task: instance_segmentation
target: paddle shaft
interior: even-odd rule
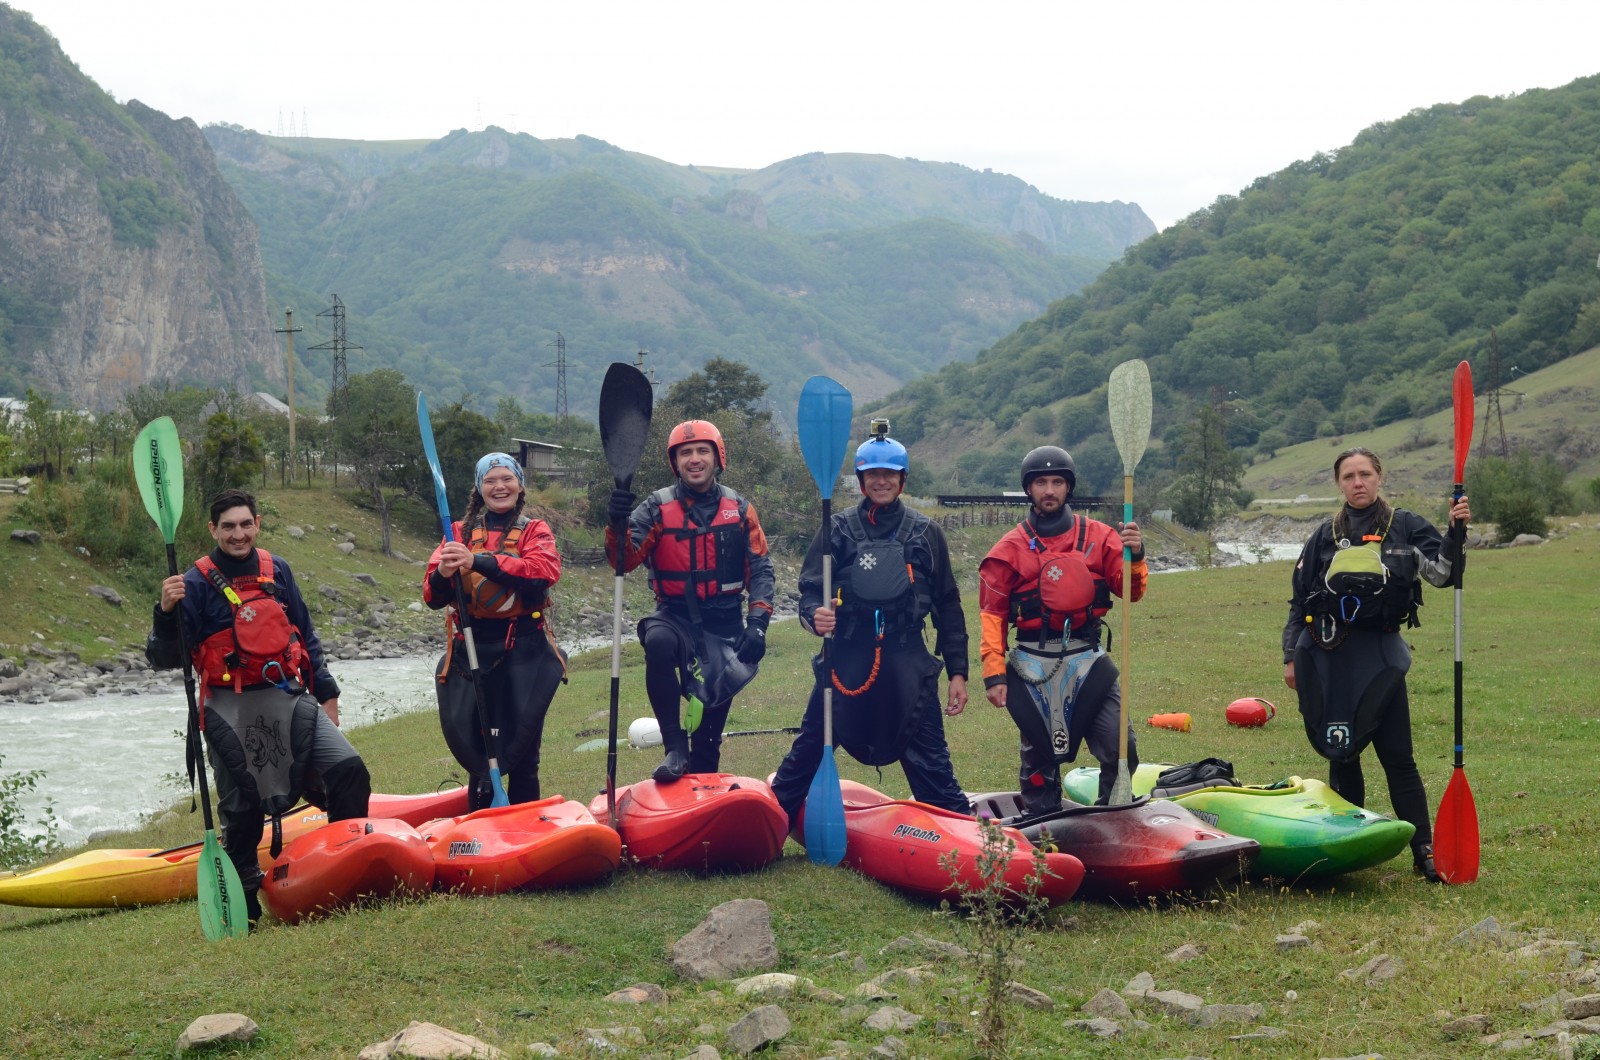
[[[821,500],[822,520],[822,561],[823,599],[826,606],[832,607],[833,587],[830,525],[831,521],[831,497],[824,495]],[[824,725],[824,747],[832,748],[832,688],[831,679],[824,686],[823,719]],[[824,673],[831,673],[830,653],[832,633],[823,636],[822,656]]]
[[[622,621],[624,598],[624,554],[626,549],[628,528],[626,522],[617,527],[617,553],[615,567],[613,606],[613,627],[609,700],[609,747],[607,759],[606,789],[608,822],[614,830],[618,823],[615,794],[616,786],[618,723],[620,695],[620,668]],[[631,485],[631,477],[627,482],[618,481],[618,489],[628,489]]]
[[[1456,544],[1455,566],[1453,571],[1454,591],[1454,768],[1461,769],[1464,764],[1463,688],[1463,649],[1462,582],[1466,528],[1460,524],[1453,524],[1450,528],[1451,535]],[[1463,492],[1463,485],[1457,482],[1454,487],[1454,498],[1459,499]]]
[[[1127,772],[1129,718],[1130,714],[1130,652],[1129,647],[1131,624],[1131,578],[1132,550],[1124,543],[1122,569],[1122,619],[1119,732],[1118,736],[1119,758],[1119,776]],[[1124,499],[1123,520],[1125,525],[1133,520],[1133,475],[1129,473],[1124,475]]]
[[[198,707],[197,690],[183,617],[181,603],[175,608],[185,690],[190,714],[191,730],[195,735],[196,770],[198,774],[204,827],[207,832],[214,831],[214,826],[209,793],[203,716]],[[165,545],[169,569],[169,576],[178,574],[175,545],[170,542]]]

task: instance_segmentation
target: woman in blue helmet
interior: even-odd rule
[[[518,461],[503,452],[484,455],[476,464],[474,485],[464,517],[454,527],[452,540],[441,543],[430,558],[423,581],[423,602],[434,610],[449,608],[450,642],[436,672],[441,727],[449,749],[470,776],[469,807],[475,811],[493,802],[485,747],[457,607],[455,580],[458,576],[474,635],[481,685],[491,727],[496,730],[496,751],[511,804],[540,799],[539,764],[544,720],[557,688],[565,679],[565,655],[556,644],[546,624],[549,588],[560,579],[561,564],[554,537],[547,523],[526,512],[523,469]]]
[[[957,584],[952,572],[947,542],[937,523],[901,503],[909,463],[905,447],[887,435],[887,421],[874,421],[874,436],[856,450],[855,468],[863,499],[858,506],[833,514],[825,543],[820,533],[811,545],[800,575],[800,620],[817,636],[833,635],[829,667],[816,660],[817,680],[796,739],[772,781],[773,791],[793,821],[804,800],[823,753],[823,688],[832,685],[834,742],[865,765],[901,764],[916,800],[961,813],[971,809],[953,772],[941,714],[939,679],[941,668],[949,676],[943,714],[960,715],[967,703],[968,637]],[[835,598],[822,599],[822,548],[831,550]],[[935,631],[934,654],[924,644],[925,624],[931,618]]]

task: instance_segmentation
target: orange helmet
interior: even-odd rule
[[[676,467],[673,453],[678,446],[693,441],[709,441],[714,445],[717,456],[718,471],[725,471],[727,462],[725,445],[722,435],[715,425],[705,420],[689,420],[681,423],[674,427],[669,435],[667,446],[667,455],[670,469],[676,474]]]

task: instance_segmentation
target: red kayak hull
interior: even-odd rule
[[[436,889],[478,895],[492,895],[509,891],[577,886],[594,882],[614,872],[621,860],[621,841],[616,831],[596,821],[583,805],[556,795],[536,802],[488,808],[459,817],[432,822],[420,829],[433,852]]]
[[[330,913],[364,900],[382,900],[400,895],[428,893],[434,882],[433,852],[413,825],[394,819],[356,818],[325,825],[290,842],[267,869],[260,894],[276,918],[293,925],[313,915]]]
[[[978,819],[914,801],[894,800],[860,783],[842,780],[847,842],[844,863],[872,878],[905,893],[932,900],[960,901],[965,890],[976,890],[983,885],[977,862],[984,842]],[[1084,879],[1084,864],[1070,853],[1052,852],[1044,854],[1046,871],[1038,886],[1037,895],[1051,907],[1072,899]],[[1015,845],[1002,876],[1007,890],[1018,896],[1025,893],[1027,878],[1035,872],[1034,847],[1020,832],[1006,827],[1003,832]],[[954,873],[940,861],[955,858]],[[793,835],[797,840],[803,838],[803,825]]]
[[[762,868],[780,857],[787,835],[789,820],[764,780],[722,773],[687,774],[677,782],[661,785],[650,779],[616,790],[617,827],[629,857],[644,868],[706,872],[743,872]],[[589,812],[598,820],[606,819],[607,801],[603,793],[590,803]]]
[[[1204,891],[1214,884],[1234,879],[1245,872],[1261,851],[1258,842],[1215,829],[1178,804],[1143,798],[1131,804],[1107,807],[1069,807],[1040,819],[1017,818],[1022,806],[1015,792],[972,796],[973,808],[982,815],[1007,820],[1036,844],[1071,853],[1082,861],[1086,870],[1079,896],[1134,902],[1150,897]]]

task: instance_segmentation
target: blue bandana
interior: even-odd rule
[[[481,492],[482,483],[485,477],[490,470],[497,467],[504,467],[513,471],[520,486],[524,484],[524,472],[517,460],[504,452],[491,452],[480,459],[477,463],[475,473],[475,488]]]

